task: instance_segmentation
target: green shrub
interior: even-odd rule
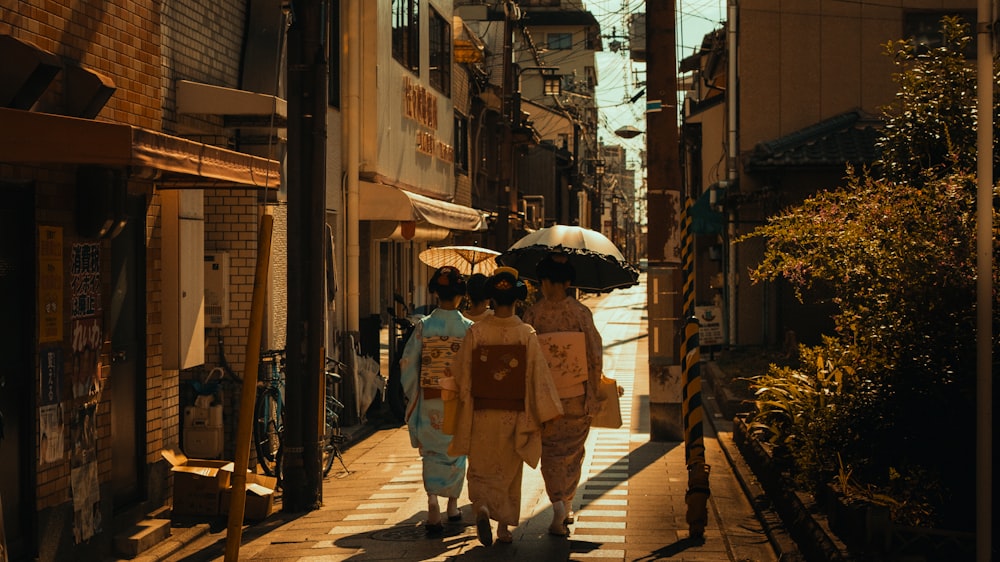
[[[832,481],[849,469],[851,486],[892,505],[896,516],[911,523],[941,522],[951,528],[969,528],[974,510],[976,351],[976,178],[971,172],[975,157],[975,83],[964,59],[967,30],[950,18],[943,20],[944,45],[923,55],[904,42],[894,43],[900,93],[888,111],[881,177],[849,170],[845,187],[815,194],[800,205],[781,212],[745,238],[762,237],[767,241],[762,261],[750,272],[753,281],[787,279],[801,298],[815,287],[834,297],[836,333],[814,349],[802,349],[800,365],[774,368],[754,380],[758,410],[750,422],[793,459],[797,479],[811,490]],[[1000,324],[1000,291],[993,290],[994,325]],[[998,246],[994,235],[992,280],[997,287]],[[996,213],[992,229],[998,233]],[[994,356],[998,348],[994,333]]]

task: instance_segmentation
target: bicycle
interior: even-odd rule
[[[266,475],[277,477],[280,485],[282,478],[283,435],[285,430],[284,416],[285,350],[269,350],[262,354],[257,386],[257,396],[255,400],[253,434],[258,464]],[[345,368],[342,362],[327,357],[325,372],[324,430],[322,435],[321,456],[322,476],[328,476],[335,459],[339,459],[345,471],[349,473],[342,454],[341,446],[346,439],[343,435],[339,423],[339,416],[345,405],[335,397],[336,385],[342,379],[338,370]]]
[[[254,411],[253,437],[258,464],[266,475],[280,478],[281,438],[284,431],[284,420],[285,354],[284,350],[268,350],[261,354]]]
[[[339,459],[346,475],[350,473],[343,458],[341,445],[347,440],[342,433],[340,425],[340,414],[346,406],[336,398],[336,386],[341,380],[340,371],[347,367],[344,363],[328,357],[326,358],[325,379],[324,433],[322,442],[321,457],[322,472],[323,476],[327,476],[331,470],[335,459]]]

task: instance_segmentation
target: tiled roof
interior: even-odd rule
[[[848,163],[856,166],[871,165],[878,157],[877,143],[881,122],[859,111],[851,111],[833,117],[782,137],[756,145],[745,166],[751,172],[771,169],[844,167]]]

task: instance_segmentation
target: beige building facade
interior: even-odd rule
[[[873,3],[849,3],[826,0],[786,2],[743,0],[730,3],[726,25],[706,35],[699,50],[681,61],[682,83],[689,87],[684,93],[682,135],[685,192],[700,203],[705,218],[722,223],[697,237],[698,305],[720,304],[725,310],[726,338],[728,345],[777,345],[790,338],[812,343],[831,325],[822,306],[798,304],[790,289],[780,282],[752,284],[747,273],[762,257],[761,241],[733,242],[770,216],[816,191],[843,185],[847,164],[860,168],[877,159],[876,144],[881,108],[891,102],[898,86],[891,80],[895,67],[883,49],[888,42],[912,36],[921,41],[934,41],[942,15],[959,13],[974,21],[974,1],[908,0]]]

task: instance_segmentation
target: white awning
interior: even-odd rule
[[[230,184],[276,189],[280,186],[280,162],[125,124],[105,122],[30,111],[0,108],[0,157],[0,162],[37,164],[43,163],[90,164],[130,168],[131,177],[142,177],[160,182],[166,187],[202,187]]]
[[[405,221],[424,222],[452,230],[473,231],[484,230],[486,226],[484,214],[476,209],[436,199],[383,184],[361,181],[359,197],[359,219],[371,221]]]
[[[225,117],[227,126],[287,127],[287,101],[277,96],[200,83],[180,79],[177,83],[177,111],[183,114],[197,114],[220,115]]]

